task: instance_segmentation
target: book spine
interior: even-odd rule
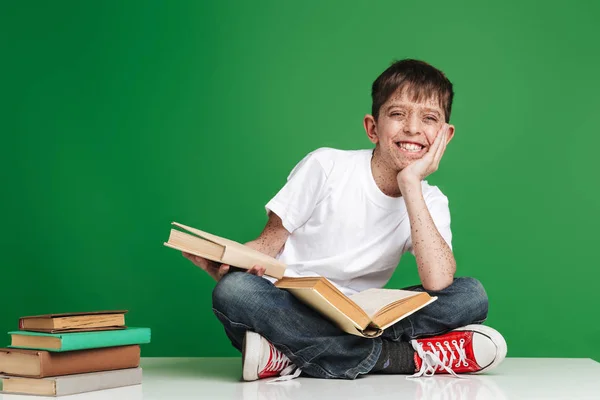
[[[86,374],[80,374],[68,376],[54,377],[56,390],[55,395],[61,396],[100,390],[128,386],[142,383],[142,368],[134,368],[119,370]]]
[[[263,257],[252,254],[248,254],[242,253],[234,247],[229,246],[225,246],[225,250],[222,257],[222,263],[246,269],[250,269],[255,265],[259,265],[265,267],[265,274],[273,277],[279,279],[283,278],[286,267],[281,263],[276,260],[271,260],[269,256],[265,255]]]
[[[150,343],[150,328],[128,328],[130,329],[107,331],[89,332],[81,333],[61,334],[61,349],[58,351],[68,351],[119,346],[132,345]]]
[[[138,367],[140,363],[140,345],[133,345],[131,346],[122,346],[74,351],[56,353],[44,352],[47,356],[41,358],[41,373],[40,378],[45,377],[107,371]]]
[[[37,354],[37,363],[39,363],[39,375],[37,376],[32,376],[35,378],[42,378],[49,375],[47,375],[46,366],[49,364],[50,358],[51,353],[47,351],[38,351]]]

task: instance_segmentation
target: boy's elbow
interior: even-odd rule
[[[423,281],[422,285],[426,291],[440,291],[445,289],[450,286],[453,282],[454,278],[453,274],[444,276],[436,277],[435,278]]]

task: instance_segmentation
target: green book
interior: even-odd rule
[[[12,338],[11,348],[37,349],[58,352],[108,347],[150,343],[151,333],[150,328],[128,328],[121,330],[114,330],[68,333],[48,333],[25,331],[13,331],[8,333]]]

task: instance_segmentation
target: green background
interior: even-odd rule
[[[241,241],[255,239],[267,220],[263,205],[280,189],[292,167],[307,153],[322,146],[350,149],[371,148],[360,121],[370,110],[370,84],[392,61],[406,57],[422,59],[443,70],[454,84],[456,94],[451,121],[457,130],[438,171],[429,180],[449,196],[458,275],[478,277],[491,297],[488,323],[505,335],[511,357],[591,357],[600,362],[598,230],[600,219],[597,158],[599,146],[598,110],[600,106],[598,5],[588,1],[561,3],[510,1],[488,6],[476,1],[418,3],[395,1],[379,2],[183,2],[119,1],[3,2],[0,7],[1,75],[2,272],[0,332],[16,329],[19,315],[118,308],[129,308],[128,325],[152,327],[153,342],[142,349],[145,356],[237,356],[211,310],[212,279],[173,250],[162,245],[174,220]],[[414,258],[405,257],[388,287],[401,287],[417,282]]]

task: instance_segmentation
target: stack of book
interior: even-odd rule
[[[12,339],[11,345],[6,348],[0,348],[0,391],[6,393],[27,394],[49,396],[60,396],[139,384],[142,382],[142,371],[140,367],[140,344],[150,343],[150,328],[134,328],[125,326],[125,310],[81,313],[51,314],[20,318],[18,331],[8,332]]]

